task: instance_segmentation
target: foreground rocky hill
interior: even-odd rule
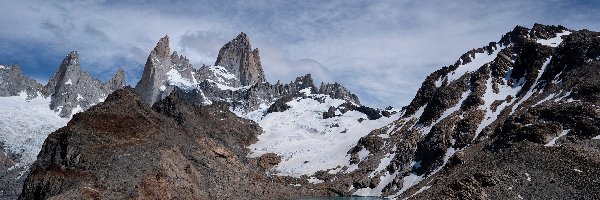
[[[51,134],[46,141],[26,181],[20,199],[43,199],[51,197],[61,199],[85,199],[89,198],[114,199],[245,199],[253,198],[272,199],[322,195],[330,192],[310,186],[295,186],[296,181],[292,178],[267,176],[263,167],[273,163],[267,156],[253,159],[245,157],[249,150],[244,147],[256,141],[256,136],[261,133],[261,128],[254,122],[240,118],[228,110],[227,105],[221,103],[208,106],[197,107],[179,99],[180,91],[176,91],[150,108],[130,87],[110,95],[106,101],[74,117],[67,126]]]

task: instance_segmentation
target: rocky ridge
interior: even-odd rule
[[[16,65],[0,65],[0,97],[14,96],[18,96],[20,92],[25,92],[29,98],[33,98],[39,96],[39,92],[43,86],[35,80],[30,78],[23,75],[21,71],[20,66]]]
[[[46,96],[51,96],[51,101],[50,108],[60,113],[60,117],[69,117],[76,113],[84,110],[102,101],[113,91],[121,88],[125,86],[125,77],[122,69],[119,70],[111,80],[104,84],[98,80],[93,78],[87,73],[81,71],[78,53],[74,51],[67,55],[60,66],[44,88],[42,93]]]
[[[450,199],[559,198],[597,198],[594,183],[600,181],[597,176],[585,176],[598,170],[590,168],[600,162],[598,154],[600,127],[600,113],[598,97],[600,85],[597,79],[600,69],[599,33],[586,30],[574,31],[561,26],[550,26],[537,24],[531,29],[518,26],[499,40],[487,46],[469,51],[454,64],[436,71],[427,77],[411,103],[405,107],[403,117],[392,123],[367,135],[348,153],[356,155],[364,149],[370,155],[356,161],[360,169],[346,176],[353,176],[350,193],[357,195],[426,199],[437,198]],[[582,178],[580,183],[574,180],[573,175]]]
[[[176,86],[186,91],[187,99],[198,105],[207,105],[217,101],[223,101],[228,102],[233,110],[242,113],[246,113],[257,110],[262,105],[269,105],[278,99],[287,95],[299,96],[299,91],[306,88],[315,88],[316,93],[328,94],[333,98],[343,99],[356,104],[361,105],[358,97],[350,92],[340,84],[336,83],[332,84],[324,83],[317,89],[310,74],[296,78],[293,82],[286,84],[280,83],[272,84],[267,82],[260,62],[260,57],[257,49],[252,50],[248,36],[244,33],[240,33],[237,37],[223,46],[220,51],[214,66],[203,66],[198,69],[194,68],[185,57],[174,52],[169,57],[170,51],[168,35],[161,39],[148,58],[142,77],[136,86],[136,91],[149,105],[169,95]]]

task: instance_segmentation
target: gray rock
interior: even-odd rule
[[[79,57],[76,51],[74,51],[67,55],[60,66],[55,73],[50,79],[47,85],[43,89],[43,95],[51,97],[50,109],[60,112],[60,117],[69,117],[73,114],[73,111],[82,111],[102,101],[110,93],[116,89],[121,88],[124,84],[124,72],[121,70],[116,74],[114,78],[105,85],[98,80],[93,78],[87,73],[80,70],[80,66]]]
[[[0,65],[0,96],[4,97],[9,96],[17,96],[21,92],[25,91],[30,99],[38,96],[40,91],[41,91],[42,85],[35,80],[30,78],[23,75],[19,66],[17,65]]]
[[[174,89],[171,87],[176,85],[183,88],[195,84],[194,69],[187,58],[180,56],[175,52],[169,56],[170,52],[169,41],[168,35],[159,40],[156,46],[151,52],[146,62],[142,76],[142,77],[135,87],[135,91],[142,97],[145,102],[151,105],[165,97]],[[169,76],[176,76],[178,81],[188,82],[192,84],[182,84],[180,82],[169,82]]]
[[[261,104],[270,105],[278,99],[286,95],[297,97],[301,95],[299,91],[306,88],[311,88],[312,93],[326,94],[334,98],[342,99],[360,105],[358,98],[338,83],[332,84],[322,84],[320,88],[316,87],[310,74],[299,77],[288,84],[277,83],[273,84],[266,82],[257,49],[251,50],[249,38],[242,32],[238,37],[224,45],[221,49],[215,66],[203,66],[197,69],[192,66],[187,58],[174,52],[169,57],[169,40],[167,36],[161,39],[150,53],[141,79],[136,86],[135,91],[150,105],[166,97],[177,87],[183,90],[182,93],[185,98],[197,105],[205,105],[220,101],[228,102],[232,109],[244,113],[256,110]],[[180,76],[178,81],[183,80],[186,84],[174,81],[174,77],[169,76],[176,72]]]
[[[108,94],[112,92],[122,88],[125,87],[125,73],[123,69],[121,67],[114,76],[106,83],[105,84],[104,91]]]
[[[220,50],[215,65],[225,67],[227,70],[235,75],[239,78],[239,83],[234,83],[233,87],[252,85],[256,83],[261,83],[266,81],[263,69],[262,68],[258,49],[251,50],[250,41],[246,34],[242,32],[233,40],[224,45]]]

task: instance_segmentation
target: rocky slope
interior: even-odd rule
[[[255,122],[240,118],[228,110],[227,104],[217,103],[207,106],[197,107],[179,99],[182,91],[176,90],[169,96],[150,107],[130,88],[125,88],[110,95],[107,100],[74,117],[66,127],[60,129],[49,136],[24,186],[20,199],[43,199],[51,197],[59,199],[175,199],[276,199],[329,194],[327,190],[320,189],[311,185],[304,186],[294,185],[300,181],[293,178],[267,176],[263,167],[275,162],[265,157],[252,159],[246,157],[248,150],[246,146],[256,141],[256,136],[261,133],[261,129]]]
[[[465,54],[454,64],[434,72],[425,80],[410,105],[405,107],[403,117],[383,128],[372,132],[363,138],[349,153],[356,154],[365,148],[370,154],[357,161],[360,172],[352,176],[359,177],[350,191],[357,195],[384,196],[393,198],[446,199],[566,198],[597,198],[597,187],[600,177],[593,175],[598,171],[595,167],[599,161],[598,148],[600,144],[600,113],[598,97],[600,90],[598,79],[600,72],[600,33],[583,30],[579,31],[569,30],[561,26],[549,26],[537,24],[531,29],[518,26],[512,31],[503,36],[499,42],[494,42],[482,48],[472,50]]]

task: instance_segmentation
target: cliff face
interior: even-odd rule
[[[268,177],[265,173],[271,162],[277,161],[266,156],[259,158],[247,158],[248,149],[244,147],[254,142],[261,131],[260,127],[252,121],[239,118],[229,111],[226,104],[214,104],[209,106],[197,107],[179,99],[181,91],[177,90],[151,108],[130,88],[126,88],[110,95],[105,102],[99,104],[80,114],[76,114],[66,127],[60,129],[49,136],[25,183],[20,199],[77,198],[121,199],[125,198],[146,199],[165,199],[182,198],[205,199],[244,199],[255,198],[260,199],[289,198],[305,196],[324,195],[327,191],[310,186],[296,187],[288,185],[300,182],[300,180],[288,177]]]
[[[232,87],[246,86],[258,83],[266,82],[264,72],[262,68],[258,49],[251,49],[250,40],[246,34],[242,32],[233,40],[224,45],[220,50],[215,65],[217,66],[221,66],[238,77],[239,82],[234,83]]]

